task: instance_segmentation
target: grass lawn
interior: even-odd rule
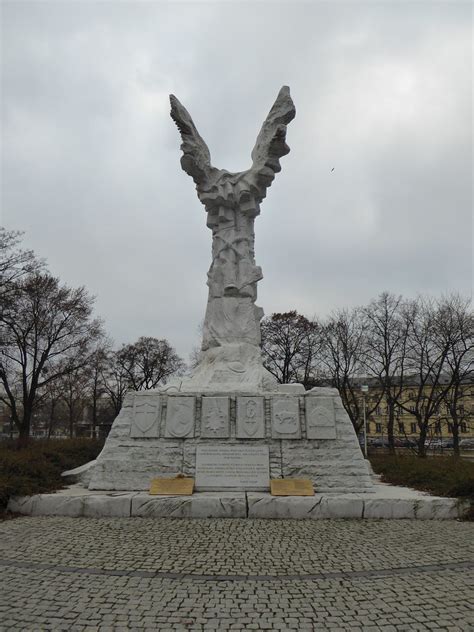
[[[96,458],[103,446],[103,440],[82,439],[47,440],[32,441],[26,449],[17,450],[14,442],[0,442],[0,514],[5,510],[9,497],[15,495],[30,495],[55,490],[64,487],[64,481],[61,476],[61,472],[74,468]]]
[[[391,484],[409,487],[428,492],[439,496],[468,498],[474,502],[474,462],[449,456],[448,457],[434,456],[422,458],[412,455],[392,455],[385,453],[369,455],[369,459],[375,472],[382,475],[382,481]]]

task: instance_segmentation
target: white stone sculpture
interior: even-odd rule
[[[198,132],[190,115],[174,95],[170,95],[171,115],[179,130],[183,141],[181,163],[183,170],[194,179],[199,199],[207,211],[207,225],[212,231],[212,261],[208,274],[209,295],[204,323],[201,360],[190,381],[181,386],[181,390],[202,390],[212,385],[213,391],[221,385],[224,390],[232,390],[232,385],[251,385],[252,390],[274,390],[276,381],[262,365],[260,346],[260,322],[264,311],[255,304],[257,296],[257,282],[263,277],[261,268],[255,264],[254,241],[254,221],[260,212],[260,205],[277,172],[281,170],[279,159],[290,151],[285,141],[287,124],[295,117],[295,109],[288,87],[283,86],[262,127],[251,155],[253,164],[247,171],[232,173],[212,166],[208,147]]]
[[[285,142],[287,125],[296,115],[288,87],[283,87],[262,127],[252,154],[253,165],[246,172],[232,173],[211,166],[209,151],[188,113],[175,97],[171,96],[171,114],[182,136],[182,167],[194,180],[199,198],[207,213],[207,224],[212,231],[212,261],[208,276],[209,293],[204,325],[200,363],[191,377],[177,379],[152,391],[129,394],[93,467],[87,473],[90,490],[147,490],[153,478],[181,474],[196,478],[196,490],[268,490],[271,478],[309,478],[319,492],[342,493],[372,493],[373,484],[352,424],[336,389],[316,388],[306,392],[302,384],[279,385],[263,365],[260,347],[260,321],[264,311],[256,306],[257,284],[262,277],[261,269],[254,262],[254,222],[267,189],[280,168],[279,159],[290,151]],[[154,515],[156,502],[137,498],[131,501],[131,514]],[[192,505],[197,501],[187,499],[183,514],[202,515]],[[262,499],[255,499],[251,515],[273,515],[259,508]],[[165,500],[165,516],[178,506]],[[235,506],[246,512],[243,495]],[[287,500],[282,499],[274,512],[280,513]],[[218,511],[231,515],[222,502]]]

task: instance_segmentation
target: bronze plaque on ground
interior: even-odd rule
[[[178,478],[158,478],[152,479],[149,494],[152,495],[192,495],[194,487],[194,478],[176,477]]]
[[[315,492],[311,480],[307,479],[291,479],[275,479],[270,481],[271,490],[271,494],[277,496],[313,496]]]

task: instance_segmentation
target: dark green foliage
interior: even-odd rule
[[[64,486],[64,481],[61,476],[61,472],[80,466],[96,458],[103,446],[103,440],[82,439],[75,439],[40,441],[31,442],[27,448],[18,450],[14,442],[6,442],[0,443],[0,512],[4,510],[10,496],[17,495],[28,495],[60,489]]]
[[[415,456],[381,454],[370,456],[370,461],[375,472],[382,475],[382,481],[389,483],[409,487],[429,492],[435,495],[450,497],[470,498],[474,503],[474,462],[452,457],[430,457],[422,459]]]

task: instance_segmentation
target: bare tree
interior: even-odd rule
[[[0,379],[3,386],[0,398],[10,409],[13,422],[19,430],[19,445],[25,445],[29,437],[33,410],[38,396],[42,389],[62,375],[73,372],[78,368],[77,361],[83,362],[89,348],[101,333],[100,322],[91,318],[93,301],[84,288],[73,289],[60,284],[59,280],[47,274],[33,273],[15,282],[9,295],[9,300],[4,302],[0,315]]]
[[[365,326],[362,309],[357,308],[350,310],[337,310],[331,315],[322,328],[322,348],[321,359],[326,369],[330,381],[339,391],[342,401],[355,429],[356,433],[360,432],[363,426],[363,415],[360,388],[362,382],[365,378],[365,357],[366,349]],[[372,414],[380,402],[381,394],[374,398],[369,399],[368,416]]]
[[[100,404],[107,392],[107,386],[104,379],[105,374],[109,368],[111,345],[110,341],[105,338],[100,340],[90,354],[88,365],[85,369],[86,380],[85,391],[88,403],[90,404],[92,428],[92,434],[93,438],[97,438],[97,429],[99,418],[100,408]]]
[[[44,262],[36,257],[33,250],[21,249],[20,244],[23,233],[19,231],[7,231],[4,227],[0,227],[0,294],[2,301],[6,300],[6,296],[13,287],[16,281],[28,274],[41,271],[44,267]]]
[[[385,292],[362,309],[365,322],[365,347],[363,356],[364,364],[367,373],[374,381],[381,399],[385,398],[387,409],[387,425],[388,445],[391,452],[395,452],[394,437],[394,427],[397,408],[397,402],[400,398],[404,385],[406,354],[409,326],[409,320],[402,297]]]
[[[130,388],[128,376],[124,368],[117,358],[117,352],[110,350],[107,353],[105,362],[101,369],[101,377],[104,391],[109,398],[114,417],[118,416],[122,407],[124,398],[126,393]]]
[[[153,389],[161,383],[165,383],[170,376],[183,372],[185,368],[185,363],[176,353],[167,340],[150,337],[140,337],[138,341],[133,344],[123,345],[117,353],[117,362],[126,376],[130,388],[137,391]]]
[[[459,457],[459,434],[461,427],[471,416],[471,412],[465,402],[469,395],[474,375],[474,314],[471,308],[471,301],[457,294],[453,294],[444,298],[439,302],[437,312],[436,341],[442,351],[446,346],[448,350],[446,357],[445,379],[450,385],[449,389],[443,389],[443,403],[448,414],[447,422],[451,424],[453,439],[454,454]]]
[[[406,314],[408,322],[408,337],[406,351],[405,387],[401,391],[397,399],[397,405],[404,410],[415,417],[418,428],[418,438],[416,451],[420,457],[426,456],[426,445],[431,421],[439,412],[447,393],[451,387],[451,378],[446,379],[447,360],[450,349],[450,340],[439,338],[440,313],[439,308],[433,300],[420,297],[407,305]]]
[[[88,370],[89,368],[88,363],[80,366],[73,371],[65,371],[56,381],[60,389],[61,397],[61,401],[63,402],[67,418],[67,425],[69,436],[72,439],[77,433],[77,423],[82,420],[87,404],[87,396],[86,396],[89,379]]]
[[[318,324],[293,310],[285,313],[275,313],[261,322],[263,363],[270,373],[281,383],[301,382],[307,387],[310,383],[314,374],[313,367],[317,350],[320,345],[320,339],[318,335]]]

